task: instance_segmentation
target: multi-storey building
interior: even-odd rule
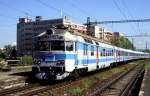
[[[89,29],[90,32],[92,36],[93,36],[100,39],[100,40],[108,43],[112,43],[111,42],[113,38],[113,33],[104,29],[104,28],[98,26],[92,25],[91,25]]]
[[[45,31],[53,25],[55,26],[56,25],[64,25],[64,26],[72,28],[74,30],[81,32],[86,32],[86,27],[83,25],[75,24],[70,21],[67,17],[56,19],[44,20],[43,21],[41,16],[36,16],[35,21],[31,21],[31,19],[27,18],[19,18],[19,23],[17,25],[17,51],[19,56],[24,55],[32,55],[34,50],[34,37],[41,33]]]

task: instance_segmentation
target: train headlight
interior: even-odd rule
[[[41,64],[41,60],[37,60],[39,61],[36,63]]]
[[[59,61],[55,64],[60,65],[64,65],[64,61]]]
[[[41,60],[39,60],[35,59],[34,62],[34,64],[39,64],[37,65],[41,64]]]

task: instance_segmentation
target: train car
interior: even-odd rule
[[[138,52],[121,48],[107,44],[101,42],[93,37],[88,36],[84,35],[79,35],[64,29],[51,29],[46,32],[41,33],[37,36],[35,41],[36,41],[35,45],[36,49],[35,56],[35,63],[32,68],[32,71],[36,77],[36,78],[41,79],[51,79],[58,80],[63,79],[71,75],[73,76],[77,76],[78,74],[82,74],[88,72],[98,70],[107,67],[112,66],[114,63],[126,61],[134,59],[144,58],[148,58],[149,56],[150,55],[142,52]]]

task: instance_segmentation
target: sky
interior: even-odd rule
[[[44,20],[49,19],[59,18],[63,16],[66,16],[74,22],[79,23],[81,24],[86,23],[86,18],[89,17],[91,18],[91,21],[102,21],[115,20],[136,19],[149,19],[150,17],[150,11],[149,13],[150,8],[149,3],[150,5],[150,0],[0,0],[0,10],[1,8],[0,15],[0,48],[4,46],[5,45],[10,44],[16,42],[16,26],[18,21],[20,17],[27,17],[27,16],[32,19],[33,22],[35,20],[35,16],[42,16]],[[136,35],[150,35],[150,26],[149,28],[150,22],[143,22],[139,23],[128,23],[112,24],[108,24],[98,25],[105,28],[110,31],[115,32],[120,32],[125,35],[127,36]],[[147,47],[150,48],[150,37],[132,37],[128,38],[131,40],[133,39],[134,46],[138,49],[145,49],[146,47],[146,41],[148,45]]]

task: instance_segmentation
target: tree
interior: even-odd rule
[[[121,47],[122,48],[134,50],[135,49],[133,45],[130,40],[122,36],[121,35],[118,39],[114,38],[113,37],[112,44],[118,47]]]
[[[16,48],[16,46],[9,45],[5,45],[4,47],[5,51],[5,54],[7,58],[12,59],[16,59],[17,55]]]
[[[11,49],[12,51],[12,47],[9,43],[9,45],[5,45],[4,48],[5,50],[4,51],[6,56],[9,57],[10,57]]]
[[[12,59],[16,59],[17,55],[16,48],[14,45],[13,47],[10,54],[10,58]]]
[[[5,56],[4,51],[3,53],[1,49],[0,51],[0,57],[1,59],[5,59],[6,58],[6,54]]]
[[[33,58],[30,56],[24,55],[26,56],[21,57],[21,64],[26,65],[32,65],[33,63]]]
[[[148,53],[150,54],[150,50],[148,49],[143,52]]]

